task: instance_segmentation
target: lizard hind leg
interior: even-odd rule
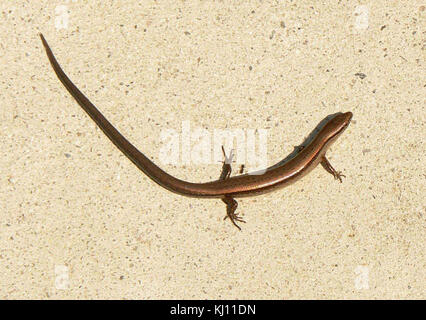
[[[245,221],[240,217],[235,212],[238,206],[238,202],[233,198],[230,196],[223,196],[222,200],[227,206],[227,214],[224,218],[224,220],[228,218],[229,216],[229,218],[236,228],[237,227],[241,232],[241,229],[237,224],[236,222],[240,222],[245,223]]]
[[[224,156],[224,160],[223,162],[221,176],[220,174],[219,180],[225,180],[229,178],[231,174],[232,170],[231,164],[233,160],[234,155],[232,149],[229,157],[227,156],[223,146],[222,147],[222,151]]]
[[[232,223],[241,231],[241,228],[237,225],[236,221],[245,223],[245,221],[241,218],[235,212],[238,206],[238,202],[230,196],[226,195],[221,199],[227,206],[227,214],[224,219],[224,220],[229,217]],[[233,155],[232,149],[228,158],[226,154],[223,145],[222,150],[224,157],[223,165],[221,174],[219,180],[225,180],[229,178],[232,170],[231,165],[234,154]]]

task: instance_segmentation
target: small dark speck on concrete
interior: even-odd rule
[[[371,149],[363,149],[362,152],[364,155],[367,153],[371,152]]]
[[[366,78],[366,74],[362,73],[356,73],[355,76],[357,76],[361,79],[362,79]]]
[[[386,28],[386,25],[383,25],[380,29],[381,31]]]
[[[253,69],[252,66],[249,66],[249,70],[251,71]]]
[[[70,158],[71,156],[71,154],[67,153],[64,154],[66,158]]]
[[[123,280],[124,278],[124,276],[120,276],[120,280]]]
[[[185,31],[184,33],[185,35],[189,35],[192,34],[188,31]]]
[[[282,28],[285,28],[285,23],[286,22],[282,21],[281,20],[280,25]]]

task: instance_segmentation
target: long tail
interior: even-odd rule
[[[208,194],[199,188],[200,184],[193,183],[181,180],[174,177],[164,171],[155,164],[128,141],[101,113],[77,87],[73,83],[64,72],[58,63],[43,35],[40,32],[40,36],[51,64],[57,76],[68,91],[111,141],[142,171],[155,182],[161,186],[173,192],[183,195],[195,197],[213,197],[217,194]]]

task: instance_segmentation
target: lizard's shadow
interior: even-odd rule
[[[299,147],[304,147],[308,145],[315,137],[320,130],[324,127],[329,120],[340,114],[342,114],[342,112],[338,112],[338,113],[331,114],[326,117],[318,123],[318,124],[301,144],[295,147],[293,151],[286,157],[277,163],[266,169],[268,171],[280,166],[294,158],[299,152],[300,152]]]

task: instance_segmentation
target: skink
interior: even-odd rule
[[[227,158],[224,151],[225,160],[219,180],[202,183],[194,183],[181,180],[165,172],[131,144],[100,112],[73,83],[64,72],[58,63],[43,35],[39,33],[52,67],[61,82],[78,103],[112,142],[142,171],[155,182],[168,190],[184,196],[203,198],[220,198],[227,205],[227,215],[235,226],[241,230],[236,222],[246,222],[235,212],[238,204],[235,198],[251,196],[266,193],[293,183],[304,176],[320,164],[337,179],[341,181],[342,174],[334,169],[325,156],[326,151],[347,128],[352,118],[352,112],[339,113],[327,121],[306,146],[301,147],[299,152],[287,162],[268,168],[261,175],[246,174],[230,177],[231,171],[231,157]]]

